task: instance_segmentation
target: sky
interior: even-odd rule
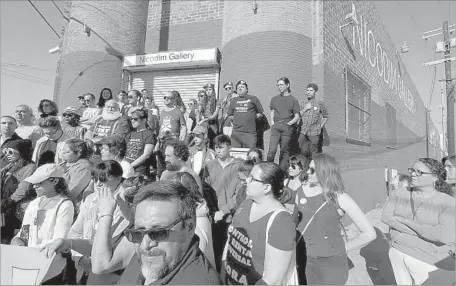
[[[1,73],[0,84],[1,114],[11,114],[15,106],[22,103],[26,103],[36,109],[40,100],[44,98],[52,99],[58,55],[48,53],[48,50],[59,45],[59,39],[33,8],[28,1],[22,0],[9,1],[1,0],[0,5],[0,47]],[[411,50],[401,56],[425,104],[429,99],[434,67],[423,67],[421,63],[443,58],[443,54],[434,54],[435,42],[443,40],[443,36],[436,36],[425,42],[422,38],[422,33],[442,27],[442,21],[450,19],[450,24],[456,23],[456,3],[451,5],[451,1],[375,1],[376,8],[393,41],[398,48],[406,41]],[[32,1],[35,5],[59,34],[65,21],[57,9],[51,1]],[[444,64],[437,66],[436,82],[434,87],[431,105],[431,117],[438,130],[441,131],[441,112],[439,108],[441,101],[439,80],[444,78]],[[456,78],[456,62],[452,62],[452,76]],[[55,1],[62,11],[65,2],[60,0]],[[453,57],[456,49],[452,49]],[[20,64],[27,66],[13,66]],[[450,14],[453,9],[454,13]]]

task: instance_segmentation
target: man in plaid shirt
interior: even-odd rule
[[[307,87],[307,101],[300,101],[301,128],[299,138],[299,146],[303,153],[309,157],[317,153],[321,153],[323,141],[321,137],[322,133],[322,129],[328,120],[328,112],[323,102],[317,101],[315,95],[318,90],[318,86],[314,83],[310,83]]]

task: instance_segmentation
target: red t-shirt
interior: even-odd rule
[[[232,222],[228,229],[227,252],[226,262],[224,266],[226,273],[226,284],[231,285],[253,285],[263,277],[266,244],[266,232],[268,221],[273,212],[268,214],[254,222],[250,222],[250,215],[253,202],[251,199],[246,199],[239,207],[235,214]],[[275,218],[270,227],[268,235],[268,244],[276,248],[285,251],[293,251],[296,231],[295,226],[290,215],[286,212],[280,212]]]

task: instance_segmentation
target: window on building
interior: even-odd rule
[[[396,132],[396,111],[390,104],[386,103],[386,109],[387,139],[387,147],[392,148],[396,148],[397,141]]]
[[[346,101],[346,141],[349,143],[370,146],[371,144],[371,89],[369,85],[348,68],[346,68],[345,73]]]

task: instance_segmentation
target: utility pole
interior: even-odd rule
[[[447,107],[447,118],[448,150],[448,155],[455,155],[455,122],[454,111],[455,105],[454,88],[452,88],[451,71],[451,61],[447,60],[445,63],[445,73],[446,85]],[[451,53],[451,47],[449,33],[448,21],[443,22],[444,47],[445,45],[444,58],[449,60]]]
[[[456,46],[456,39],[454,38],[450,39],[450,34],[456,30],[456,25],[448,26],[448,21],[444,21],[442,28],[423,33],[423,39],[426,40],[431,37],[443,34],[444,39],[443,42],[438,42],[436,46],[436,53],[444,52],[444,59],[431,62],[423,63],[423,66],[427,66],[436,65],[441,63],[445,63],[446,98],[447,106],[447,130],[448,146],[447,145],[448,155],[455,155],[455,121],[454,112],[455,106],[454,85],[453,80],[451,77],[451,61],[456,60],[456,57],[451,57],[451,48]],[[428,136],[427,131],[425,136]]]
[[[442,127],[442,138],[443,144],[441,144],[442,148],[442,151],[445,155],[447,148],[446,144],[445,129],[445,124],[444,119],[445,107],[444,103],[445,99],[445,85],[443,81],[440,81],[441,87],[441,113],[442,123],[441,121]]]
[[[429,158],[429,122],[428,124],[429,118],[429,110],[426,106],[425,108],[425,123],[426,141],[426,157]]]

